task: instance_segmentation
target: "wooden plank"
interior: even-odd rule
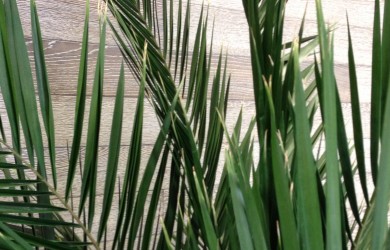
[[[57,148],[57,165],[58,187],[57,191],[64,196],[68,171],[68,151],[66,147]],[[99,159],[98,164],[97,182],[98,184],[96,194],[99,195],[104,195],[104,186],[106,175],[107,163],[109,150],[109,146],[102,146],[98,148]],[[118,164],[117,186],[119,182],[123,185],[123,180],[125,175],[128,157],[129,146],[123,146],[120,148],[121,152]],[[148,160],[153,148],[153,145],[143,145],[141,149],[142,154],[141,157],[141,163],[138,184],[140,183]],[[73,197],[79,197],[81,189],[81,178],[79,168],[77,170],[72,188],[73,192]],[[217,171],[217,184],[221,176],[225,159],[225,150],[221,150],[220,159],[218,165],[219,167]],[[167,190],[169,189],[169,181],[171,157],[170,155],[169,159],[162,189]],[[257,163],[259,159],[259,155],[257,153],[259,149],[258,144],[255,142],[254,153],[254,161]],[[80,151],[81,166],[84,166],[85,147],[82,147]],[[153,176],[152,183],[149,190],[153,191],[156,176]],[[228,145],[224,142],[223,149],[227,149]],[[49,165],[50,160],[47,155],[46,160]],[[35,179],[33,174],[29,174],[31,179]],[[50,169],[47,170],[51,173]],[[115,191],[119,193],[119,190]],[[158,172],[158,165],[157,170]]]
[[[77,84],[81,46],[81,42],[72,42],[60,40],[44,40],[44,45],[45,55],[52,94],[57,95],[76,95],[77,91]],[[230,99],[235,100],[253,100],[251,67],[249,57],[241,56],[228,56],[228,73],[232,75],[232,82],[230,95]],[[103,91],[105,96],[114,96],[116,92],[120,66],[123,60],[122,56],[119,50],[116,46],[108,46],[106,49],[105,74],[105,82]],[[87,89],[87,95],[91,94],[98,48],[98,44],[91,44],[89,51],[88,82]],[[129,69],[125,69],[126,87],[126,91],[125,95],[129,97],[138,97],[138,84],[134,79]],[[31,39],[28,39],[28,48],[32,67],[34,66],[33,59],[33,49]],[[217,54],[212,60],[212,72],[215,72],[218,62]],[[208,91],[209,97],[211,93],[211,86]]]
[[[56,154],[58,178],[58,191],[63,194],[66,183],[66,179],[68,168],[68,150],[66,144],[63,146],[57,146],[56,150],[57,150]],[[102,140],[98,150],[99,157],[98,164],[98,173],[97,182],[103,184],[105,181],[105,171],[108,158],[109,148],[108,143],[102,142]],[[123,179],[128,158],[129,145],[127,140],[120,149],[121,153],[119,159],[118,175]],[[351,104],[343,104],[342,108],[346,125],[347,137],[352,140],[353,136],[351,109]],[[141,150],[142,154],[141,159],[141,168],[140,177],[152,150],[153,146],[152,139],[146,139],[146,143],[144,143]],[[363,104],[361,108],[363,121],[368,121],[370,113],[368,112],[370,108],[370,104]],[[74,189],[74,196],[77,197],[81,186],[81,180],[77,173],[76,175]],[[369,138],[369,124],[365,122],[363,124],[364,132],[363,136],[366,143]],[[259,143],[254,143],[254,158],[255,164],[259,159]],[[222,172],[224,161],[224,150],[222,150],[219,164],[218,177]],[[80,152],[81,165],[84,165],[85,147],[85,143],[83,143]],[[244,113],[243,128],[242,132],[245,132],[250,118]],[[102,195],[103,191],[104,185],[98,185],[97,195]],[[146,130],[145,128],[144,135],[148,138],[152,137],[148,134],[154,134],[153,130]],[[320,121],[320,115],[318,112],[315,118],[315,125]],[[169,180],[163,184],[163,189],[167,189],[169,184]],[[225,139],[223,148],[227,148],[227,143]],[[46,160],[49,165],[50,161],[46,153]],[[232,131],[232,123],[228,131]],[[232,120],[236,117],[233,117],[228,120]],[[367,155],[370,151],[366,151]],[[34,178],[33,174],[30,178]],[[26,153],[24,153],[24,154],[26,158]]]
[[[68,150],[66,144],[61,146],[57,144],[57,151],[56,153],[58,177],[59,182],[58,184],[60,193],[64,190],[66,183],[68,160]],[[108,142],[102,140],[99,149],[99,158],[98,183],[104,183],[105,177],[105,172],[109,149]],[[141,169],[144,169],[145,165],[152,150],[153,145],[151,135],[156,133],[152,130],[145,129],[144,134],[147,138],[142,147]],[[126,163],[127,163],[127,155],[129,148],[129,141],[125,141],[121,147],[121,152],[119,160],[118,176],[124,176]],[[342,107],[345,118],[346,129],[348,138],[353,138],[351,110],[351,104],[343,104]],[[370,105],[368,104],[363,104],[361,109],[363,121],[368,121]],[[245,133],[250,117],[245,114],[249,112],[244,112],[243,127],[243,131]],[[364,133],[364,137],[365,139],[369,138],[369,123],[363,123]],[[81,164],[84,164],[85,147],[85,142],[83,142],[80,154]],[[255,143],[254,154],[254,159],[256,163],[259,159],[258,150],[258,143]],[[80,179],[76,177],[76,181],[74,186],[75,190],[75,197],[77,197],[77,191],[80,187]],[[224,150],[222,150],[221,155],[220,168],[219,173],[221,173],[224,160]],[[236,118],[235,115],[227,120],[231,121],[229,131],[232,131],[233,126],[232,122]],[[101,184],[96,194],[103,194],[103,187]],[[318,112],[315,119],[315,124],[321,120]],[[225,139],[224,144],[224,148],[228,147]],[[166,183],[163,188],[168,188],[168,183]],[[126,138],[130,141],[130,135]],[[49,163],[49,157],[45,160]],[[234,109],[238,111],[238,108]],[[63,127],[59,130],[63,130]],[[231,105],[231,110],[233,110]]]
[[[83,11],[83,1],[66,1],[46,2],[42,0],[38,2],[38,6],[42,8],[41,12],[42,18],[42,29],[47,29],[51,39],[44,40],[49,73],[53,93],[60,95],[75,95],[80,47],[81,34]],[[245,18],[243,14],[241,5],[234,2],[218,9],[219,2],[211,2],[210,16],[216,15],[216,28],[215,37],[216,45],[223,44],[229,49],[229,71],[232,75],[232,84],[231,99],[244,100],[253,100],[252,79],[250,68],[248,37]],[[357,62],[359,68],[358,72],[362,102],[369,102],[370,87],[366,85],[370,78],[371,71],[368,67],[370,60],[370,47],[371,31],[368,22],[357,22],[355,26],[356,15],[352,15],[351,20],[354,38],[354,44]],[[336,76],[339,82],[342,102],[349,102],[347,64],[347,43],[345,22],[340,22],[335,34],[335,50]],[[105,95],[114,96],[121,57],[119,50],[114,46],[108,46],[107,53]],[[303,1],[299,1],[287,5],[286,30],[285,35],[286,39],[295,37],[304,8],[298,8],[304,6]],[[92,15],[91,22],[91,40],[89,77],[91,83],[92,80],[97,51],[97,40],[98,34],[97,13],[96,9],[91,11]],[[306,24],[308,36],[316,33],[314,4],[309,4]],[[20,1],[21,15],[26,26],[29,18],[28,1]],[[331,13],[339,15],[344,10],[337,5],[330,8],[331,1],[324,2],[325,13]],[[134,81],[130,85],[128,96],[136,96],[137,94]],[[356,12],[368,7],[358,1]],[[200,4],[195,2],[193,12],[199,11]],[[368,16],[362,19],[366,20],[373,16],[371,12],[366,11]],[[62,22],[67,18],[60,15],[67,15],[72,22]],[[61,11],[67,3],[66,9],[73,10],[68,12]],[[131,79],[130,75],[127,70],[127,79]],[[79,21],[78,26],[71,23]],[[89,92],[92,84],[88,84]],[[96,3],[90,4],[96,8]],[[58,29],[48,29],[54,26]],[[28,43],[31,49],[31,39]],[[29,35],[27,28],[25,35]],[[216,58],[212,63],[216,65]],[[74,25],[69,28],[65,25]],[[335,9],[334,13],[329,10]],[[56,23],[60,22],[67,24]]]
[[[66,147],[58,147],[57,150],[57,166],[58,186],[58,190],[60,194],[64,195],[65,190],[68,171],[68,151]],[[96,194],[98,195],[103,195],[104,191],[104,186],[106,175],[107,163],[108,159],[109,147],[107,146],[100,146],[98,149],[99,158],[98,163],[97,184],[98,183]],[[117,186],[120,180],[121,186],[123,183],[123,179],[125,175],[128,156],[129,146],[123,146],[120,148],[121,152],[120,157],[118,163],[118,173]],[[139,176],[142,177],[147,162],[150,155],[152,151],[153,147],[152,145],[143,145],[141,149],[142,154],[141,157],[141,166]],[[79,197],[81,189],[81,178],[79,168],[75,174],[74,184],[72,188],[73,192],[73,197]],[[84,166],[85,151],[85,147],[82,147],[80,151],[80,160],[81,166]],[[169,181],[168,181],[163,184],[163,189],[167,189],[169,186]],[[166,179],[169,180],[169,172],[168,170]],[[150,188],[150,190],[153,190],[153,183]],[[47,157],[47,163],[49,163],[49,159]],[[156,175],[152,182],[154,183]],[[138,180],[140,183],[141,179]]]
[[[359,65],[357,69],[358,84],[360,103],[367,104],[371,102],[371,67],[364,65]],[[350,101],[349,72],[349,68],[348,64],[340,63],[341,64],[336,64],[334,68],[340,96],[341,102],[345,103],[349,103]]]
[[[77,83],[81,45],[79,42],[71,42],[59,40],[45,40],[44,45],[49,79],[50,81],[52,94],[57,95],[75,96],[77,92]],[[245,101],[249,101],[253,100],[253,91],[251,67],[249,56],[228,56],[228,73],[232,75],[231,83],[230,100]],[[106,55],[105,72],[104,96],[115,96],[116,92],[119,71],[122,60],[122,56],[119,50],[116,46],[108,46]],[[342,102],[350,102],[349,89],[348,65],[345,63],[337,63],[335,66],[336,77],[338,81],[341,98]],[[357,72],[360,85],[361,98],[361,102],[365,103],[370,101],[370,88],[371,71],[370,67],[361,64]],[[90,44],[88,75],[87,95],[91,95],[96,60],[98,51],[96,44]],[[138,94],[138,84],[134,79],[129,70],[126,70],[126,91],[125,96],[130,97],[136,97]],[[29,53],[33,62],[32,40],[28,40]],[[212,61],[213,73],[217,67],[218,57],[213,57]],[[209,98],[211,93],[211,86],[208,92]]]
[[[36,1],[40,18],[43,37],[46,38],[73,41],[81,41],[83,26],[85,0],[65,0],[59,1],[39,0]],[[248,35],[247,29],[242,28],[246,22],[244,13],[230,8],[225,8],[220,5],[216,6],[211,5],[209,10],[211,19],[218,12],[219,19],[216,19],[216,30],[223,30],[224,26],[233,29],[224,34],[219,32],[214,33],[217,41],[227,41],[223,38],[226,34],[235,40],[238,38],[245,39],[245,43],[234,43],[248,47]],[[91,4],[90,33],[91,31],[90,41],[94,43],[98,43],[98,36],[99,32],[97,4],[98,0],[92,0]],[[29,14],[29,1],[25,0],[18,2],[23,25],[25,26],[25,36],[31,36]],[[196,31],[197,21],[197,17],[199,16],[202,2],[197,1],[191,5],[191,10],[192,16],[191,29]],[[114,40],[108,35],[108,44],[115,45]],[[233,30],[239,32],[243,32],[247,35],[244,36],[234,33]],[[226,15],[231,15],[228,21],[224,18],[220,18]],[[158,7],[161,8],[161,2],[158,0]],[[224,24],[220,28],[218,23]],[[184,7],[186,7],[186,1],[184,1]],[[176,2],[175,8],[178,6]],[[195,34],[191,36],[194,38]],[[67,20],[65,23],[63,20]]]
[[[83,25],[84,7],[84,0],[64,0],[60,1],[40,0],[36,0],[40,16],[43,36],[50,39],[76,41],[81,41]],[[237,0],[227,1],[218,0],[216,1],[209,1],[209,9],[210,17],[215,19],[215,29],[216,31],[214,35],[216,48],[223,44],[229,48],[231,55],[249,55],[248,31],[241,1]],[[344,46],[347,41],[345,33],[346,21],[345,15],[347,6],[352,13],[350,17],[352,29],[356,31],[357,38],[356,43],[361,45],[362,49],[366,48],[370,43],[371,36],[369,35],[371,31],[373,11],[373,1],[351,1],[342,1],[328,0],[323,2],[325,17],[332,23],[337,23],[338,30],[336,32],[335,44]],[[296,0],[288,2],[286,11],[285,36],[287,41],[296,36],[299,26],[307,1],[301,0]],[[94,43],[98,43],[98,29],[97,0],[91,1],[91,23],[90,28],[91,34],[90,41]],[[29,16],[29,0],[18,1],[23,23],[26,28],[26,36],[31,36]],[[311,1],[308,5],[307,18],[307,33],[316,33],[315,3]],[[193,16],[190,29],[195,30],[197,23],[196,17],[199,13],[203,0],[195,0],[191,5]],[[109,36],[108,44],[115,45],[114,40]],[[345,50],[341,48],[335,50],[336,54]],[[194,33],[191,40],[191,44],[194,37]]]
[[[56,133],[56,143],[57,147],[64,147],[72,142],[73,134],[74,113],[75,101],[75,96],[56,96],[53,100],[53,109]],[[243,129],[249,125],[251,119],[255,114],[253,102],[230,101],[228,105],[228,113],[226,119],[227,127],[231,132],[241,108],[245,110],[243,113]],[[115,98],[113,97],[105,97],[103,101],[101,126],[99,142],[103,146],[109,145],[109,141]],[[148,102],[145,102],[144,121],[143,143],[148,144],[153,144],[156,139],[159,132],[159,127],[157,119],[152,108]],[[133,124],[134,114],[137,100],[133,98],[125,98],[124,105],[124,109],[122,135],[121,145],[129,145]],[[81,143],[85,144],[86,140],[88,117],[89,112],[90,98],[86,99],[86,110],[84,128]],[[7,138],[10,142],[10,131],[4,105],[2,103],[0,110],[5,128]]]

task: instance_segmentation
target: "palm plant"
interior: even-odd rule
[[[285,1],[259,0],[242,0],[248,23],[256,116],[244,129],[242,112],[231,130],[225,121],[228,111],[229,86],[233,83],[227,71],[227,57],[220,51],[216,68],[212,66],[214,46],[208,35],[211,26],[207,8],[202,6],[193,46],[190,42],[191,3],[181,1],[136,1],[114,0],[100,3],[100,43],[88,113],[86,87],[87,83],[89,5],[87,1],[75,109],[73,140],[70,146],[65,185],[61,187],[57,168],[54,117],[41,34],[35,1],[31,0],[31,17],[34,51],[35,79],[30,64],[16,1],[2,0],[0,4],[0,82],[3,106],[6,111],[1,120],[0,238],[0,247],[6,249],[29,249],[36,247],[59,249],[99,248],[128,249],[138,248],[179,249],[276,249],[280,248],[297,249],[384,248],[389,244],[387,218],[390,187],[387,180],[388,162],[387,121],[390,111],[387,85],[389,68],[389,34],[390,2],[385,1],[383,22],[381,26],[379,0],[375,1],[372,92],[371,147],[371,169],[376,189],[372,195],[368,190],[356,73],[351,36],[349,31],[349,62],[354,141],[354,147],[349,146],[334,73],[332,33],[326,28],[320,1],[316,0],[319,36],[303,37],[304,17],[297,38],[290,43],[283,43]],[[122,63],[116,92],[107,162],[102,163],[98,151],[102,117],[106,31],[107,27],[112,31],[127,68]],[[140,86],[133,121],[124,121],[125,70],[129,70]],[[146,99],[157,117],[158,132],[150,153],[144,158],[142,145]],[[122,124],[133,122],[128,154],[119,147],[124,136]],[[353,177],[357,171],[364,200],[360,206]],[[82,145],[81,138],[87,112],[88,116],[86,144]],[[168,185],[167,203],[163,203],[163,185]],[[121,154],[128,159],[125,167],[118,164]],[[97,177],[103,175],[104,185],[98,185]],[[320,124],[314,122],[314,116],[320,116]],[[103,193],[102,200],[97,197],[98,191]],[[85,155],[80,154],[81,147],[85,147]],[[39,105],[36,99],[35,88],[39,98]],[[107,18],[107,8],[112,15]]]

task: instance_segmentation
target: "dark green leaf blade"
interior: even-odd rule
[[[99,53],[98,55],[95,72],[95,76],[92,93],[89,118],[86,149],[85,158],[85,168],[82,183],[81,198],[79,208],[79,215],[80,215],[84,207],[87,197],[89,197],[88,218],[88,228],[91,228],[93,222],[95,210],[97,163],[98,163],[98,150],[100,129],[101,115],[103,92],[104,70],[105,53],[106,33],[106,13],[103,13],[101,17],[102,27],[100,35]]]
[[[347,16],[348,36],[349,46],[348,51],[349,69],[350,81],[351,101],[352,113],[353,125],[354,141],[357,163],[358,170],[359,172],[360,182],[363,192],[364,197],[367,205],[369,203],[366,173],[365,159],[365,155],[363,139],[363,132],[359,98],[357,77],[356,72],[356,68],[353,49],[352,42],[350,27],[349,22]]]
[[[48,140],[48,143],[53,182],[55,189],[57,186],[56,160],[55,141],[55,137],[54,120],[51,97],[50,88],[44,54],[41,32],[37,10],[35,0],[30,0],[31,10],[31,15],[32,33],[34,49],[34,55],[38,90],[42,116]]]
[[[30,250],[32,249],[32,245],[31,247],[26,240],[21,237],[11,229],[5,224],[2,222],[0,222],[0,230],[2,233],[2,234],[6,235],[11,238],[9,239],[5,239],[2,237],[0,237],[6,241],[8,240],[10,247],[14,247],[14,248]],[[13,241],[16,240],[16,242]]]
[[[337,124],[336,103],[335,94],[336,92],[334,78],[335,80],[332,64],[332,60],[331,49],[329,48],[330,40],[327,32],[325,28],[325,23],[322,10],[321,0],[316,0],[317,23],[319,36],[322,72],[323,89],[324,109],[325,138],[326,146],[326,155],[327,177],[326,192],[327,196],[326,203],[326,237],[327,235],[326,243],[327,249],[338,249],[342,247],[342,239],[341,224],[342,226],[340,187],[340,179],[339,166],[337,154]]]
[[[35,203],[24,203],[10,202],[0,201],[0,212],[3,213],[49,213],[65,211],[67,210],[63,208],[50,205]]]
[[[380,12],[380,5],[379,0],[375,0],[375,10],[374,14],[372,56],[372,65],[371,84],[372,88],[371,93],[371,97],[370,138],[370,153],[371,167],[372,177],[374,185],[376,185],[377,181],[379,154],[380,135],[382,128],[381,124],[382,120],[382,84],[382,52],[381,35]]]
[[[98,241],[100,242],[103,236],[103,233],[106,227],[109,216],[111,209],[112,202],[115,189],[115,183],[117,176],[117,172],[119,160],[120,149],[122,129],[123,110],[124,100],[124,67],[122,62],[120,73],[116,96],[113,119],[112,123],[111,132],[108,161],[107,164],[106,179],[105,183],[102,213],[100,221],[98,236]]]
[[[65,192],[65,196],[66,200],[68,200],[72,189],[72,185],[76,170],[78,159],[82,132],[84,116],[86,95],[87,71],[88,61],[88,42],[89,30],[88,26],[89,22],[89,0],[86,0],[86,9],[84,25],[84,32],[82,42],[81,56],[80,61],[78,81],[76,102],[75,113],[74,132],[73,139],[69,161],[69,167],[67,180]]]
[[[38,218],[22,216],[11,215],[1,214],[0,216],[0,220],[1,222],[18,224],[30,225],[49,226],[57,227],[61,226],[74,227],[79,227],[81,226],[75,223],[71,223],[57,220],[49,220]]]
[[[319,196],[318,198],[316,178],[317,172],[312,152],[313,152],[310,135],[310,127],[307,118],[308,111],[307,110],[302,81],[299,66],[298,49],[298,44],[294,43],[293,47],[295,92],[294,121],[295,149],[296,179],[294,183],[296,187],[297,203],[297,222],[301,241],[301,245],[308,249],[324,249],[323,239],[322,224],[320,211]]]
[[[283,155],[284,153],[281,145],[282,143],[278,137],[278,132],[276,128],[275,112],[272,98],[269,87],[266,86],[265,88],[268,99],[269,107],[270,111],[271,129],[270,133],[272,161],[272,170],[274,178],[274,186],[275,190],[278,213],[280,218],[281,236],[282,243],[285,247],[289,246],[290,249],[299,249],[299,244],[298,233],[296,225],[293,207],[291,202],[291,198],[289,192],[289,187],[288,181],[285,170],[285,163],[283,159]]]

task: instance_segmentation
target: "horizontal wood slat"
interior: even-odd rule
[[[56,96],[53,100],[53,109],[56,133],[56,145],[59,147],[64,147],[72,144],[73,135],[75,100],[76,96]],[[255,114],[254,106],[253,102],[230,101],[228,104],[228,111],[226,121],[229,131],[232,131],[241,108],[244,110],[243,115],[243,128],[247,128],[251,120]],[[115,101],[115,97],[104,97],[103,102],[101,126],[99,144],[104,146],[109,145],[111,126]],[[150,104],[145,101],[143,143],[153,145],[160,130],[158,121]],[[123,119],[122,136],[121,145],[129,145],[133,124],[134,115],[137,100],[133,98],[125,98]],[[83,133],[81,143],[85,144],[86,140],[90,98],[86,99],[86,110]],[[0,111],[3,115],[2,116],[7,138],[10,141],[11,132],[9,127],[5,109],[2,104]]]

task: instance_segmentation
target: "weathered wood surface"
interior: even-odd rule
[[[81,0],[36,0],[40,18],[52,93],[55,119],[57,151],[58,175],[63,176],[67,175],[66,163],[68,159],[66,145],[72,141],[72,135],[77,76],[82,34],[85,2]],[[347,51],[346,11],[348,8],[358,70],[359,88],[364,122],[365,138],[368,138],[368,129],[370,90],[371,34],[374,1],[352,0],[343,1],[329,0],[324,0],[323,5],[326,19],[337,27],[334,38],[336,72],[341,98],[344,103],[343,110],[346,114],[350,114]],[[215,48],[222,45],[229,51],[229,71],[232,75],[232,81],[227,121],[231,129],[242,106],[244,110],[244,127],[247,126],[254,113],[252,81],[248,37],[248,30],[241,0],[209,0],[210,16],[215,18]],[[113,38],[109,35],[107,49],[104,92],[104,102],[102,127],[99,152],[99,183],[103,183],[108,151],[107,147],[109,140],[114,99],[119,73],[119,68],[122,58]],[[287,5],[285,31],[285,40],[288,41],[294,38],[298,31],[301,19],[307,3],[306,28],[306,35],[316,34],[315,1],[295,0],[290,0]],[[138,90],[138,84],[132,79],[131,74],[127,71],[126,76],[125,108],[122,147],[119,172],[123,175],[125,166]],[[97,0],[91,0],[90,49],[88,95],[90,95],[97,53],[98,33]],[[144,165],[153,143],[159,130],[157,120],[151,107],[147,104],[145,111],[143,158]],[[31,41],[29,0],[19,0],[18,4],[31,56]],[[192,13],[196,16],[202,6],[203,0],[192,0]],[[347,117],[346,124],[348,135],[351,139],[351,119]],[[191,25],[192,30],[196,30],[197,20],[193,17]],[[80,184],[80,180],[75,180],[75,194]],[[86,126],[81,141],[85,145]],[[64,188],[65,182],[60,182],[59,187]],[[98,189],[98,194],[101,200],[102,190]],[[4,106],[1,106],[1,113],[4,114]],[[85,148],[81,149],[83,156]],[[116,222],[113,216],[112,223]],[[90,98],[87,102],[88,109]]]
[[[79,58],[81,51],[81,42],[72,42],[60,40],[55,40],[45,39],[44,46],[47,64],[49,65],[48,70],[48,74],[51,84],[51,90],[54,95],[61,95],[72,96],[76,95],[77,87],[77,75],[79,64]],[[232,76],[232,83],[230,96],[230,100],[249,101],[253,100],[252,79],[250,61],[248,55],[238,55],[232,56],[229,51],[228,60],[228,71]],[[116,46],[111,45],[107,47],[107,53],[105,67],[105,82],[103,94],[106,96],[114,96],[116,92],[119,70],[122,60],[122,56]],[[344,102],[349,102],[348,65],[345,63],[337,63],[335,68],[339,83],[339,87],[341,98]],[[365,65],[359,65],[358,77],[361,83],[360,85],[362,92],[362,102],[369,102],[369,96],[367,92],[371,87],[367,84],[370,80],[370,68]],[[90,57],[88,71],[88,76],[89,82],[87,91],[90,95],[92,88],[92,81],[94,74],[95,64],[98,51],[98,44],[90,44]],[[130,72],[126,71],[127,86],[126,96],[131,97],[135,97],[138,95],[137,84],[132,78]],[[32,46],[32,41],[28,39],[29,51],[32,58]],[[212,65],[217,65],[218,58],[216,56],[212,61]],[[208,89],[210,94],[211,88]]]
[[[56,145],[60,147],[71,145],[73,138],[74,119],[76,96],[55,96],[52,101],[53,106],[54,120],[56,132]],[[231,131],[242,107],[243,111],[243,128],[247,128],[255,113],[253,102],[244,102],[231,100],[228,104],[229,113],[227,114],[226,119],[228,121],[227,128]],[[103,118],[101,122],[99,141],[100,146],[108,146],[109,144],[115,100],[114,97],[107,96],[102,99],[104,104],[102,110]],[[144,123],[143,144],[149,145],[153,145],[160,130],[159,123],[152,107],[146,101],[144,113]],[[129,145],[131,134],[133,127],[133,121],[136,108],[137,99],[128,97],[124,101],[124,107],[121,145]],[[81,141],[82,145],[86,145],[87,126],[89,114],[90,98],[86,99],[86,107],[85,119]],[[8,120],[6,116],[3,116],[6,127],[5,131],[7,140],[11,142],[11,133],[7,126]],[[6,114],[4,106],[0,106],[0,113]]]
[[[47,64],[49,65],[48,74],[51,84],[51,90],[54,95],[58,95],[75,96],[77,91],[77,74],[79,66],[79,58],[81,51],[81,42],[45,39],[44,46]],[[253,99],[250,65],[249,58],[244,56],[236,56],[232,57],[228,56],[228,73],[232,75],[234,84],[232,86],[230,100],[249,101]],[[104,93],[105,96],[115,96],[120,66],[123,60],[122,56],[118,48],[113,45],[109,45],[106,50],[105,74]],[[98,44],[90,44],[89,55],[88,77],[89,81],[87,91],[89,96],[92,89],[92,80],[94,76],[95,65],[98,52]],[[134,97],[138,96],[138,83],[133,80],[131,73],[127,70],[125,73],[126,81],[126,91],[125,96],[130,97]],[[28,42],[29,54],[33,59],[32,42],[29,38]],[[216,68],[218,61],[218,57],[213,57],[212,65]],[[212,89],[209,88],[209,95]]]
[[[41,22],[43,36],[46,42],[47,55],[51,82],[54,94],[63,95],[70,95],[74,94],[76,74],[72,73],[77,69],[80,46],[82,35],[84,12],[84,1],[80,0],[55,1],[45,0],[36,0]],[[361,102],[369,102],[370,90],[368,83],[370,76],[370,70],[367,66],[371,60],[370,48],[371,40],[371,30],[373,15],[373,1],[342,1],[328,0],[323,2],[325,16],[330,24],[336,24],[335,39],[335,50],[336,76],[339,82],[342,101],[349,102],[349,97],[347,93],[348,87],[347,47],[346,16],[347,6],[352,31],[357,65],[362,69],[357,72],[360,82]],[[209,1],[211,17],[215,16],[215,40],[216,47],[222,45],[229,50],[229,68],[232,75],[233,84],[231,93],[233,99],[250,100],[252,96],[248,35],[248,31],[241,1],[237,0],[231,1],[216,0],[218,1]],[[306,28],[306,35],[316,34],[315,3],[302,0],[292,0],[287,4],[285,29],[285,41],[291,40],[296,35],[307,3]],[[111,84],[117,83],[115,77],[118,73],[118,65],[121,60],[119,51],[116,49],[114,39],[109,34],[107,43],[112,46],[108,47],[107,80],[107,95],[114,93]],[[96,54],[96,46],[92,43],[98,43],[98,30],[97,1],[93,0],[91,4],[91,11],[90,38],[92,59]],[[20,10],[27,37],[31,36],[29,16],[29,0],[19,1]],[[192,13],[195,13],[190,29],[195,30],[197,24],[195,16],[200,10],[203,0],[192,1]],[[57,74],[62,71],[69,74]],[[91,63],[91,73],[94,68]],[[135,93],[127,93],[132,96]]]

